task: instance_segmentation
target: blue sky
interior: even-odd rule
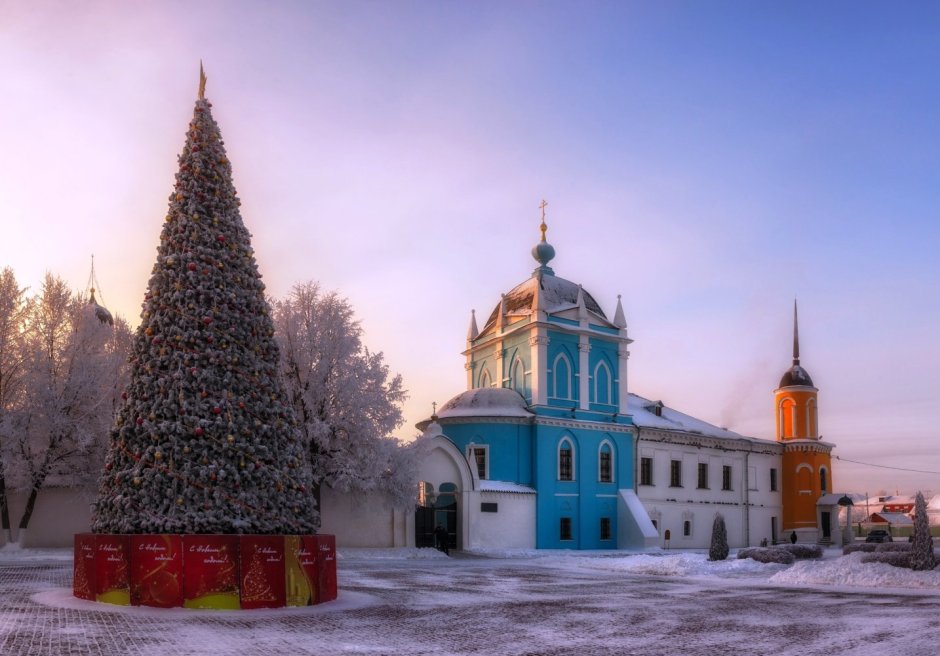
[[[538,202],[546,197],[557,274],[584,284],[610,314],[622,293],[632,338],[631,390],[758,438],[773,436],[772,391],[789,362],[792,299],[800,299],[803,362],[820,388],[820,428],[844,458],[940,472],[936,446],[940,318],[937,209],[940,193],[939,85],[940,9],[928,3],[541,2],[483,3],[0,2],[0,144],[0,255],[24,283],[36,286],[47,268],[84,289],[92,251],[107,303],[135,324],[196,90],[198,59],[206,61],[209,95],[233,162],[235,181],[269,292],[282,296],[294,282],[313,278],[351,298],[363,322],[370,347],[381,350],[412,392],[402,436],[411,437],[415,420],[465,387],[461,352],[471,307],[486,316],[502,293],[527,277],[535,264],[527,253],[538,237]],[[940,493],[940,475],[917,475],[842,465],[835,469],[835,485],[857,491],[932,489]]]

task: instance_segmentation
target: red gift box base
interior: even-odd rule
[[[79,598],[113,604],[170,608],[175,607],[221,609],[271,608],[317,604],[337,599],[335,537],[330,535],[128,535],[84,533],[75,535],[74,548],[73,594]]]

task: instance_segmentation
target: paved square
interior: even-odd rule
[[[141,654],[166,656],[174,654],[375,654],[404,655],[488,654],[671,655],[764,654],[787,655],[876,654],[935,655],[940,641],[940,595],[929,593],[911,595],[781,588],[740,579],[718,580],[656,577],[593,569],[574,560],[562,567],[557,559],[491,559],[460,556],[448,559],[340,559],[340,601],[308,609],[224,612],[103,607],[70,597],[71,565],[64,560],[0,565],[0,654],[15,656],[58,654]]]

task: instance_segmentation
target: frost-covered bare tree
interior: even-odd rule
[[[348,301],[334,292],[323,294],[316,282],[306,282],[295,286],[284,300],[274,302],[276,331],[281,353],[281,367],[286,389],[294,409],[315,479],[314,495],[318,505],[320,485],[324,483],[337,490],[386,491],[400,506],[413,502],[421,445],[406,447],[390,435],[403,421],[400,404],[407,398],[400,375],[391,375],[381,352],[372,352],[362,344],[362,329]]]
[[[28,370],[23,382],[23,401],[10,418],[10,434],[15,462],[13,482],[28,493],[25,507],[19,523],[17,540],[21,542],[30,521],[38,495],[52,476],[63,485],[81,486],[94,480],[97,476],[119,392],[125,386],[130,332],[126,323],[119,319],[112,326],[100,320],[95,311],[97,307],[83,302],[80,296],[73,294],[62,279],[47,273],[38,296],[33,299],[26,314],[24,336],[24,361]]]
[[[9,450],[13,447],[12,430],[16,416],[24,401],[25,380],[27,371],[24,332],[29,306],[26,289],[18,286],[13,270],[6,266],[0,274],[0,523],[7,543],[12,541],[10,517],[7,495],[7,467],[10,460]]]
[[[911,569],[916,570],[933,570],[937,564],[933,548],[933,540],[930,532],[925,498],[922,492],[918,491],[915,498],[914,521],[911,556]]]

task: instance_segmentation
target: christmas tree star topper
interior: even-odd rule
[[[205,97],[205,90],[207,78],[204,72],[202,61],[200,59],[200,78],[198,94],[198,99],[203,100]]]

